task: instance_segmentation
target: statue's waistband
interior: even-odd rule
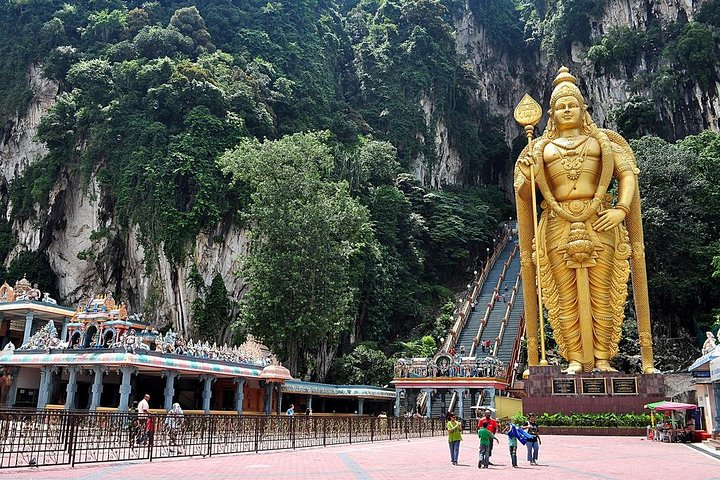
[[[560,208],[571,215],[579,215],[584,213],[588,207],[590,207],[592,203],[592,198],[588,199],[576,199],[561,201],[557,202]],[[612,201],[612,195],[607,194],[604,199],[600,204],[597,211],[602,211],[608,208]],[[541,203],[541,207],[545,210],[549,210],[549,204],[545,200]]]

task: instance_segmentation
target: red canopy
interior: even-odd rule
[[[661,401],[645,405],[645,408],[658,411],[680,411],[693,410],[697,408],[697,405],[675,402],[665,401]]]

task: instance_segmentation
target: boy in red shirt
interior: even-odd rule
[[[488,408],[484,412],[484,417],[479,420],[478,425],[478,429],[482,428],[483,424],[487,423],[486,427],[488,431],[494,435],[496,434],[498,429],[498,425],[496,421],[491,418],[491,412]],[[493,444],[491,441],[490,444],[489,451],[487,456],[489,465],[494,465],[489,460],[492,454]]]

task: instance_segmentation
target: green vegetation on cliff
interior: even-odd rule
[[[337,349],[351,339],[377,341],[388,354],[394,341],[435,332],[438,309],[453,294],[448,286],[468,267],[468,263],[489,245],[498,221],[511,213],[503,195],[495,187],[430,189],[409,174],[410,168],[430,171],[435,158],[435,127],[441,120],[448,131],[450,145],[466,158],[460,181],[473,184],[486,174],[487,166],[508,161],[503,131],[472,93],[476,80],[456,51],[452,15],[459,5],[432,0],[333,2],[302,0],[287,2],[209,0],[192,6],[180,1],[157,2],[13,0],[0,3],[0,99],[0,115],[8,119],[24,111],[32,94],[27,79],[30,64],[41,65],[45,76],[59,83],[60,95],[39,126],[38,136],[50,149],[45,158],[29,167],[8,186],[12,220],[31,220],[49,204],[51,192],[61,177],[99,182],[106,205],[123,230],[136,229],[145,250],[146,271],[153,276],[160,254],[176,265],[186,265],[199,232],[212,233],[219,223],[231,220],[248,225],[254,238],[243,272],[251,283],[237,328],[253,333],[289,361],[295,374],[324,378]],[[216,277],[209,286],[192,274],[188,280],[199,296],[191,312],[194,325],[210,341],[227,329],[233,309],[226,304],[219,314],[210,308],[226,290]],[[225,151],[235,152],[235,164],[226,156],[224,174],[216,162]],[[312,162],[306,148],[319,153]]]

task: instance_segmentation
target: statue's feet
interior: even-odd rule
[[[581,363],[576,361],[570,361],[568,367],[564,370],[561,372],[568,374],[573,374],[577,373],[582,372],[583,368]]]
[[[617,372],[617,370],[610,366],[610,364],[608,360],[596,360],[595,365],[595,369],[601,372]]]
[[[529,369],[527,369],[523,372],[522,377],[524,379],[530,378],[529,377]]]
[[[647,367],[643,369],[643,374],[657,374],[661,373],[659,370],[651,366],[652,367]]]

